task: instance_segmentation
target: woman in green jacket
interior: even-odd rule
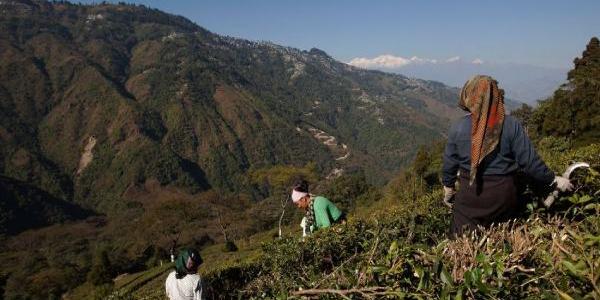
[[[338,209],[333,203],[323,196],[316,196],[308,192],[308,183],[302,179],[295,184],[294,185],[291,196],[293,202],[297,207],[305,210],[306,212],[305,219],[303,220],[304,228],[309,228],[310,233],[322,228],[330,227],[333,224],[341,222],[345,219],[343,212]]]

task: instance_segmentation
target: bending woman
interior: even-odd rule
[[[323,196],[316,196],[309,193],[308,188],[308,183],[302,180],[295,183],[292,192],[291,197],[293,202],[297,207],[305,210],[306,215],[301,226],[307,229],[311,233],[321,228],[330,227],[332,224],[341,222],[345,219],[343,214],[333,203]],[[304,233],[306,235],[306,229]]]
[[[453,220],[450,231],[453,236],[462,234],[464,230],[471,230],[480,225],[487,226],[494,222],[501,222],[513,217],[518,210],[517,193],[514,175],[517,170],[521,170],[539,184],[548,185],[556,184],[561,191],[571,190],[572,186],[568,179],[556,176],[539,157],[520,123],[511,116],[505,116],[503,90],[499,89],[496,81],[488,76],[478,75],[467,81],[461,91],[459,106],[469,113],[461,119],[451,128],[443,157],[443,170],[444,202],[450,203],[456,195],[453,205]],[[458,170],[460,187],[457,195],[455,186]]]

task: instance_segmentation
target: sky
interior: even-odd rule
[[[551,0],[538,1],[518,0],[489,1],[483,0],[434,1],[430,0],[378,1],[305,0],[301,1],[283,0],[195,0],[131,0],[126,2],[141,4],[186,17],[201,26],[215,33],[253,40],[262,40],[306,50],[315,47],[323,50],[336,59],[347,62],[357,59],[373,60],[384,56],[401,63],[402,59],[430,61],[446,61],[457,57],[470,62],[511,63],[525,64],[553,68],[570,68],[574,57],[579,56],[592,36],[600,36],[600,0],[561,1]],[[76,2],[89,3],[100,1],[84,0]]]

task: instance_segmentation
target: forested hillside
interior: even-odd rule
[[[302,165],[314,161],[320,174],[326,174],[337,168],[355,166],[365,169],[370,180],[382,182],[412,158],[418,145],[440,137],[449,120],[458,114],[454,107],[456,91],[441,84],[377,72],[357,69],[336,61],[318,49],[304,51],[263,42],[255,42],[216,35],[183,18],[139,6],[125,5],[101,5],[89,6],[38,1],[2,1],[0,22],[1,64],[0,69],[2,174],[30,183],[55,196],[104,213],[126,209],[129,192],[150,180],[196,192],[213,188],[229,192],[252,191],[244,176],[251,169],[280,164]],[[325,144],[314,134],[321,131],[334,139],[332,144]],[[342,144],[352,153],[342,161],[338,155]]]
[[[133,272],[158,264],[173,243],[203,247],[273,228],[279,218],[281,182],[274,184],[267,174],[303,174],[316,179],[334,179],[343,174],[368,187],[384,183],[412,160],[419,146],[443,138],[446,127],[460,112],[455,108],[457,90],[439,83],[355,68],[337,61],[319,49],[304,50],[217,35],[186,19],[142,6],[119,4],[78,5],[63,1],[0,1],[0,166],[2,201],[0,208],[0,285],[6,298],[46,299],[59,296],[85,282],[101,285],[120,273]],[[298,215],[287,213],[282,223],[287,224]],[[347,208],[357,205],[352,199],[347,199]]]

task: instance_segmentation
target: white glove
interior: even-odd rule
[[[445,205],[451,208],[453,207],[454,197],[456,193],[456,190],[453,188],[444,186],[443,188],[444,190],[444,196],[443,201]]]
[[[559,194],[559,192],[555,190],[547,196],[547,197],[543,202],[546,208],[550,208],[550,207],[554,202],[558,196]]]
[[[555,176],[553,183],[556,183],[556,188],[562,192],[568,191],[572,191],[574,187],[572,183],[571,183],[569,179],[561,176]]]

